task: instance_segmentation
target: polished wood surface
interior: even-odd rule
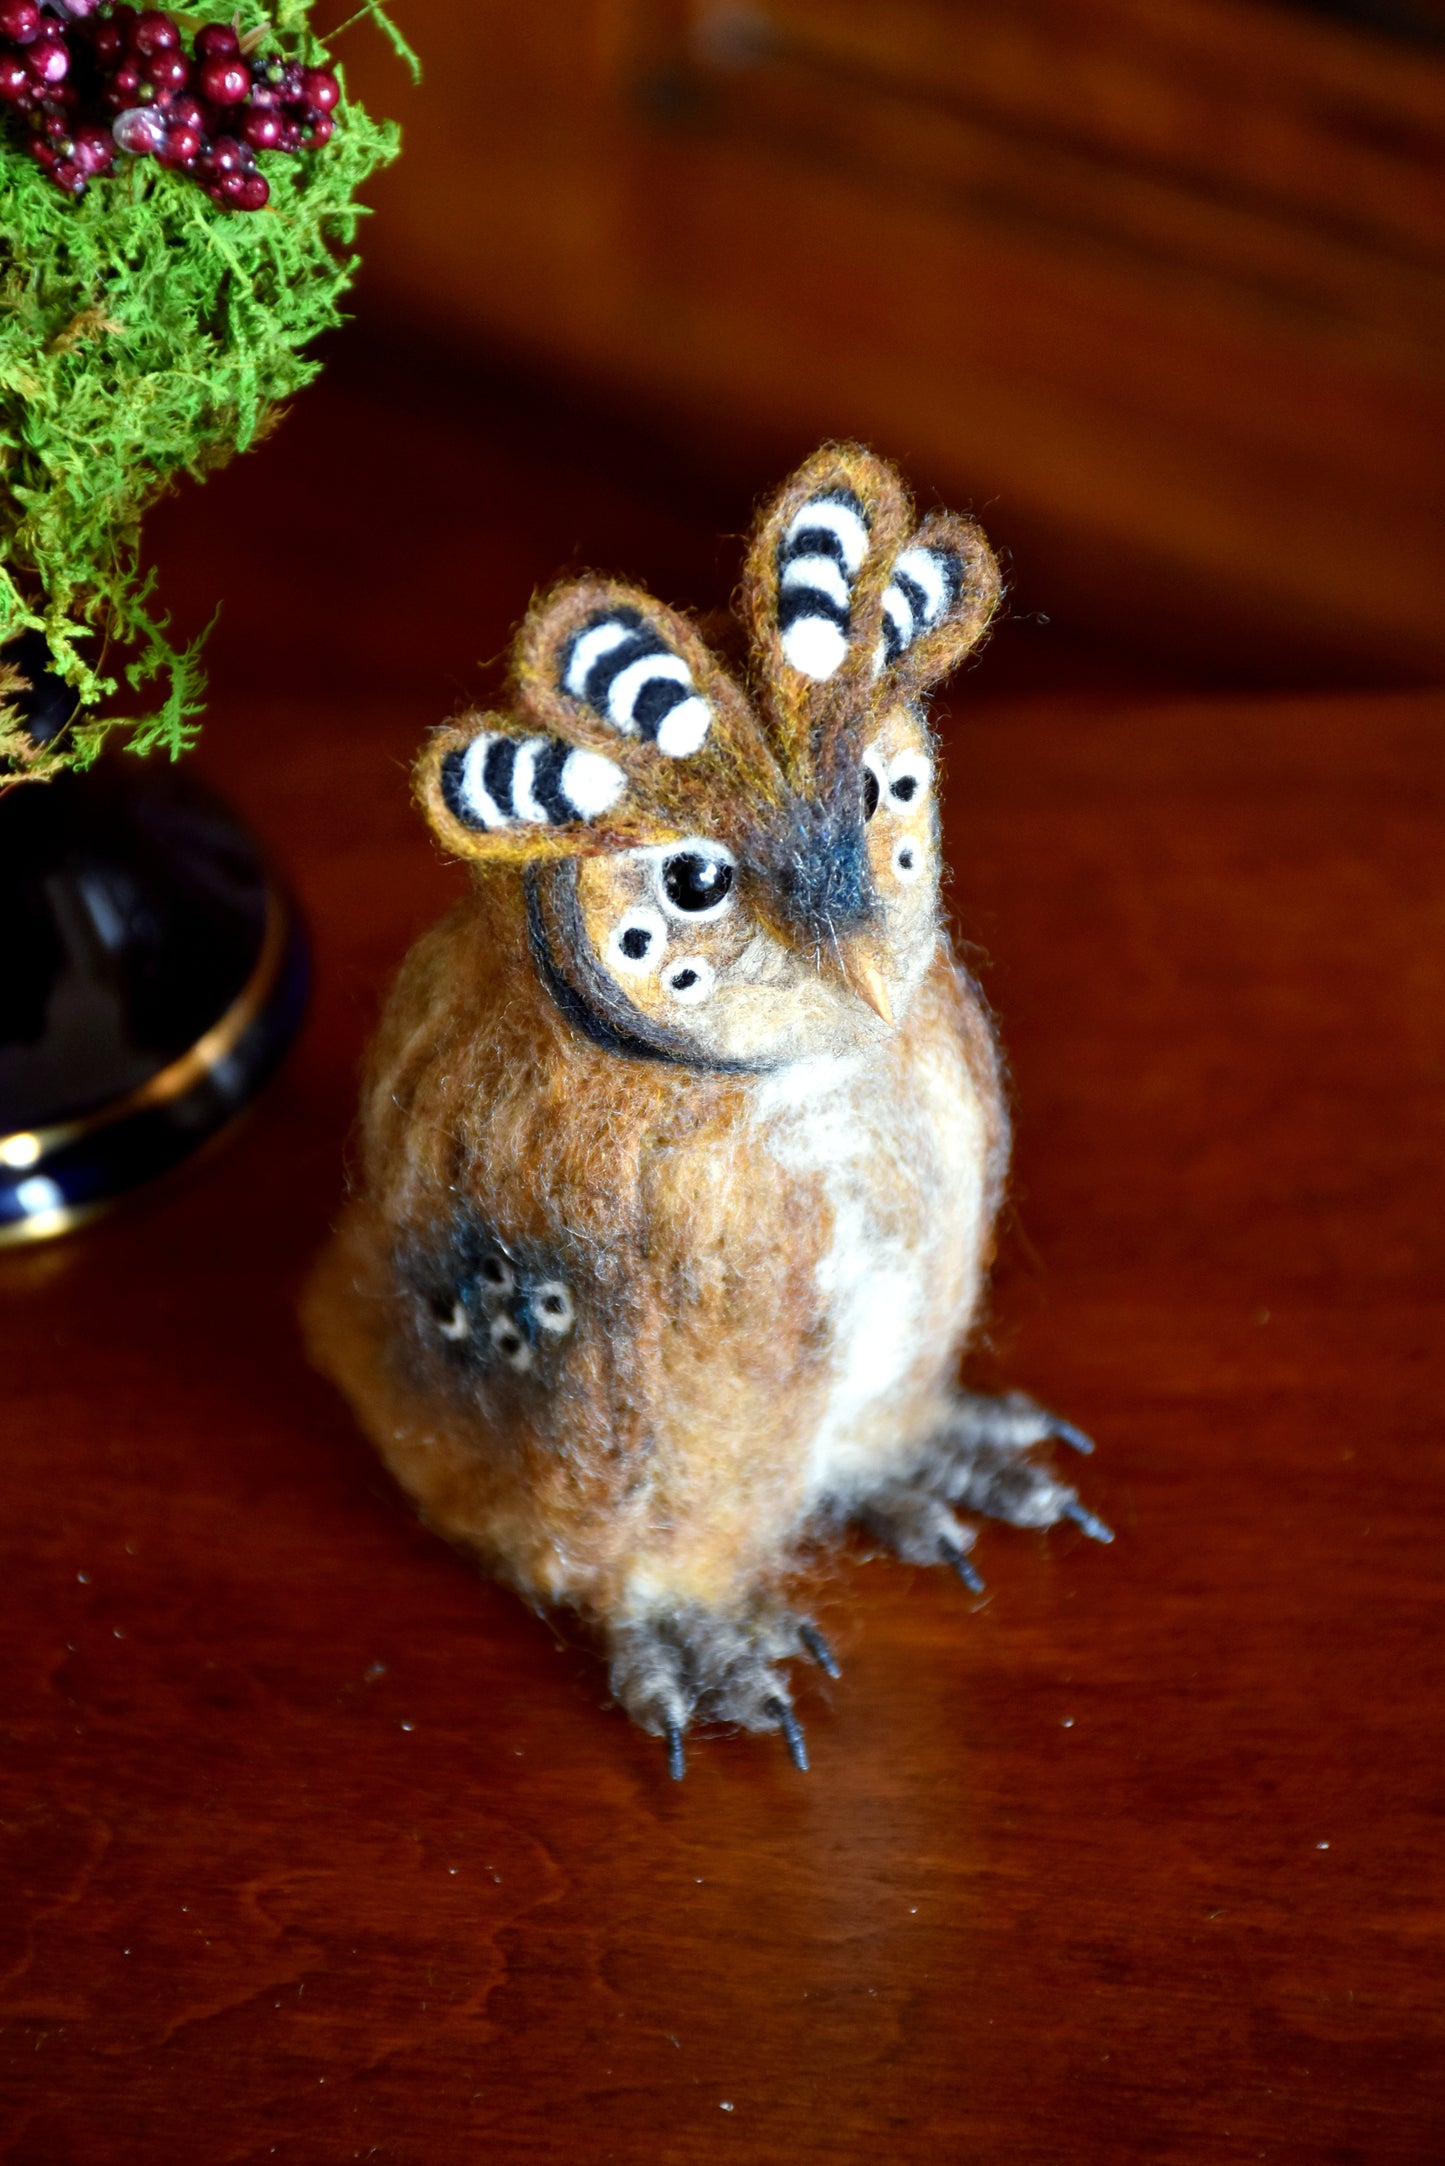
[[[704,605],[726,599],[745,509],[568,425],[513,414],[475,431],[431,396],[389,405],[355,381],[317,390],[253,460],[168,509],[156,531],[182,628],[226,592],[201,768],[249,814],[298,888],[315,932],[318,991],[298,1052],[239,1133],[171,1185],[74,1240],[0,1261],[4,1533],[0,2153],[9,2166],[287,2162],[1019,2160],[1434,2166],[1445,2153],[1442,1674],[1441,1086],[1445,1086],[1445,889],[1440,834],[1444,702],[1421,694],[1256,695],[1164,682],[1021,625],[1002,633],[951,700],[948,823],[958,926],[979,948],[1013,1061],[1019,1159],[992,1329],[976,1373],[1024,1383],[1097,1434],[1082,1485],[1119,1540],[984,1533],[985,1594],[855,1553],[817,1582],[845,1678],[801,1690],[814,1769],[800,1777],[772,1739],[705,1737],[676,1787],[656,1746],[607,1708],[599,1663],[415,1526],[297,1343],[296,1290],[336,1206],[359,1053],[388,970],[457,888],[408,805],[406,766],[424,727],[477,685],[535,584],[567,561],[609,564]]]

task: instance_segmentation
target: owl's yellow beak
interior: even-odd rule
[[[894,1014],[885,979],[875,961],[866,954],[856,938],[844,936],[835,943],[841,973],[852,992],[870,1008],[886,1026],[893,1026]]]

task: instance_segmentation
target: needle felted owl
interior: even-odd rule
[[[938,820],[924,695],[981,637],[999,592],[996,566],[977,526],[942,512],[917,520],[893,469],[860,448],[827,447],[808,461],[765,511],[750,545],[743,594],[752,670],[745,687],[724,671],[686,618],[628,586],[586,577],[538,599],[519,633],[510,711],[466,717],[433,735],[418,765],[419,798],[442,846],[478,868],[471,895],[411,951],[386,1011],[364,1083],[358,1191],[308,1297],[310,1342],[427,1520],[535,1604],[570,1606],[602,1635],[615,1696],[682,1769],[685,1731],[704,1718],[778,1732],[806,1767],[786,1666],[802,1655],[837,1673],[825,1641],[785,1597],[801,1543],[855,1521],[908,1561],[948,1563],[975,1587],[968,1513],[1043,1528],[1063,1518],[1110,1537],[1030,1447],[1088,1439],[1020,1394],[987,1399],[957,1390],[956,1365],[980,1306],[1009,1143],[990,1021],[940,926]]]

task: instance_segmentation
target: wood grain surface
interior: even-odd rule
[[[183,628],[226,592],[201,768],[246,810],[298,888],[314,929],[319,989],[302,1045],[243,1129],[167,1188],[79,1237],[0,1265],[4,1618],[0,1774],[0,2156],[11,2166],[472,2161],[1269,2161],[1278,2166],[1432,2166],[1445,2156],[1445,1947],[1442,1943],[1441,1091],[1445,1081],[1441,700],[1417,694],[1252,697],[1155,683],[1021,627],[1002,635],[951,701],[948,824],[958,926],[980,949],[1012,1058],[1020,1150],[983,1376],[1026,1384],[1097,1434],[1083,1486],[1118,1542],[985,1532],[986,1595],[855,1553],[818,1584],[845,1678],[802,1688],[814,1772],[800,1777],[772,1739],[706,1737],[675,1787],[658,1748],[607,1707],[599,1663],[415,1527],[297,1343],[296,1289],[336,1207],[358,1056],[388,970],[458,888],[407,804],[406,762],[547,576],[569,561],[603,563],[704,605],[725,599],[736,561],[713,527],[745,506],[689,502],[678,478],[507,416],[471,433],[421,395],[401,408],[352,383],[311,394],[273,445],[164,515],[160,554]]]

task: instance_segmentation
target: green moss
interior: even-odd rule
[[[89,765],[112,734],[137,753],[160,747],[175,757],[195,738],[203,700],[199,645],[174,645],[138,553],[143,510],[183,472],[198,478],[259,438],[278,404],[306,385],[320,365],[305,349],[341,317],[340,302],[356,270],[357,188],[398,150],[398,133],[344,97],[332,140],[320,152],[261,156],[272,199],[261,213],[227,213],[211,203],[194,181],[147,158],[122,159],[78,201],[60,193],[6,130],[0,133],[0,642],[29,626],[44,632],[58,671],[75,690],[81,710],[67,736],[41,753],[0,714],[0,752],[33,775]],[[305,24],[309,0],[282,0],[269,46],[320,58]],[[235,0],[199,0],[182,21],[233,20]],[[140,695],[139,712],[123,713],[128,693]]]

